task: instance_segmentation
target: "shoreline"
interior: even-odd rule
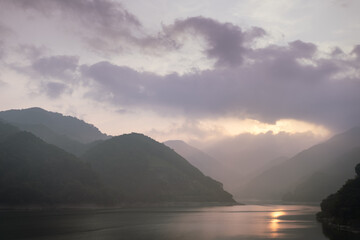
[[[154,208],[152,207],[161,208],[166,208],[177,207],[181,208],[196,207],[205,207],[228,206],[233,206],[244,205],[246,204],[235,202],[168,202],[164,203],[139,203],[127,204],[103,205],[88,204],[74,205],[57,205],[49,206],[43,205],[9,206],[0,206],[0,211],[32,211],[41,210],[39,211],[46,210],[104,210],[117,209],[146,208]]]
[[[349,225],[345,225],[337,223],[334,220],[334,218],[329,218],[323,217],[321,216],[322,212],[320,212],[316,214],[316,217],[317,221],[321,223],[327,227],[331,228],[331,229],[339,231],[343,231],[355,234],[360,234],[360,228],[359,226],[357,227]]]

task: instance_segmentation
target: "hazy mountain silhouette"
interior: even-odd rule
[[[284,195],[289,196],[289,193],[295,190],[297,186],[322,169],[330,166],[336,162],[339,157],[356,147],[360,146],[360,128],[358,127],[349,130],[343,133],[339,134],[324,142],[316,145],[306,150],[301,152],[290,159],[267,170],[251,180],[239,194],[243,198],[272,199],[280,199],[284,197]]]
[[[79,144],[75,142],[84,143],[89,143],[98,140],[102,140],[110,138],[106,134],[102,133],[94,126],[76,118],[69,116],[65,116],[59,113],[47,111],[40,108],[29,108],[29,109],[1,111],[0,113],[0,118],[22,129],[42,135],[41,137],[49,140],[56,138],[70,139],[77,145]]]
[[[320,201],[330,194],[338,190],[343,184],[347,179],[351,178],[355,175],[354,171],[354,167],[360,160],[360,146],[342,155],[333,163],[320,169],[295,187],[294,191],[288,193],[284,196],[284,200],[293,201]]]
[[[243,188],[245,183],[249,181],[255,176],[267,169],[271,165],[276,164],[278,159],[284,156],[293,156],[297,153],[314,145],[319,142],[319,138],[310,133],[303,133],[291,134],[283,132],[275,134],[269,131],[270,132],[258,134],[243,133],[236,136],[228,137],[219,140],[207,145],[204,145],[201,149],[208,154],[221,162],[221,164],[231,170],[233,174],[230,173],[228,177],[227,188],[235,194],[239,192],[239,189]]]
[[[6,206],[15,205],[25,206],[32,205],[68,205],[104,203],[109,199],[102,185],[93,171],[90,166],[65,151],[47,143],[30,133],[21,131],[14,132],[15,128],[8,124],[0,123],[0,136],[7,134],[10,129],[11,134],[1,140],[0,145],[0,205]]]
[[[282,156],[270,160],[265,163],[264,164],[263,166],[254,171],[249,173],[246,178],[244,178],[242,182],[238,184],[237,189],[234,190],[234,192],[238,193],[242,191],[242,189],[247,187],[248,182],[250,182],[255,178],[264,172],[280,164],[285,162],[285,161],[289,160],[289,158],[284,156]],[[242,197],[240,196],[235,196],[238,197]]]
[[[104,183],[108,185],[112,190],[116,192],[119,200],[133,203],[138,202],[210,202],[235,203],[231,195],[223,190],[222,184],[206,176],[173,150],[161,143],[141,134],[132,133],[114,137],[95,146],[84,154],[83,158],[90,163],[97,172]]]
[[[226,166],[224,166],[221,162],[198,149],[189,145],[183,141],[179,140],[170,140],[163,143],[171,148],[187,160],[194,166],[206,175],[223,183],[225,189],[230,190],[231,183],[233,179],[232,179],[236,172],[234,172]]]
[[[171,202],[208,202],[235,203],[231,195],[223,190],[222,184],[204,175],[179,155],[166,146],[140,134],[125,135],[102,141],[109,137],[103,134],[96,128],[78,119],[36,108],[21,110],[13,110],[0,112],[0,116],[6,120],[0,123],[0,181],[0,205],[61,205],[93,203],[115,203],[119,204]],[[84,156],[86,163],[61,149],[79,155],[89,149]],[[85,145],[85,140],[90,141],[100,139]],[[46,141],[62,148],[46,143]],[[118,197],[115,201],[113,196]],[[12,123],[17,124],[15,128]]]
[[[21,124],[17,124],[18,127],[22,130],[27,131],[32,133],[46,142],[57,146],[65,150],[70,153],[74,154],[77,156],[79,156],[85,152],[89,147],[90,143],[86,144],[80,142],[72,139],[65,135],[60,135],[56,133],[47,127],[43,125],[37,124],[29,125]]]

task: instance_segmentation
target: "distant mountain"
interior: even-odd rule
[[[72,117],[66,117],[60,114],[50,112],[37,108],[22,110],[13,110],[0,112],[0,125],[0,205],[28,206],[33,205],[48,206],[88,204],[99,204],[112,203],[123,204],[144,203],[193,202],[231,204],[235,203],[231,195],[222,189],[222,184],[204,175],[174,151],[162,144],[140,134],[130,134],[103,140],[109,138],[91,125]],[[86,151],[82,158],[88,163],[84,162],[68,152],[80,155]],[[85,140],[94,142],[84,144]],[[62,148],[46,143],[46,141]]]
[[[0,143],[5,140],[10,136],[18,132],[19,130],[19,129],[12,125],[5,122],[0,119]]]
[[[170,140],[163,143],[171,148],[176,152],[187,160],[194,166],[206,175],[214,179],[218,180],[224,184],[224,188],[228,190],[233,190],[230,183],[233,179],[233,177],[236,173],[232,171],[227,167],[222,164],[217,160],[198,149],[189,145],[183,141],[179,140]]]
[[[264,172],[281,164],[288,160],[289,160],[289,158],[284,156],[282,156],[269,160],[271,161],[268,161],[260,168],[255,171],[249,173],[246,178],[243,179],[242,184],[238,184],[237,188],[234,190],[235,196],[235,198],[239,198],[240,199],[243,197],[241,193],[242,193],[243,189],[246,189],[248,184]]]
[[[40,108],[29,108],[29,109],[1,111],[0,113],[0,118],[22,129],[41,135],[40,137],[47,140],[59,139],[60,142],[65,142],[68,140],[72,140],[72,142],[67,144],[82,145],[80,144],[89,143],[98,140],[104,140],[110,138],[105,134],[101,133],[96,127],[74,117],[69,116],[65,116],[59,113],[50,112]]]
[[[327,141],[316,145],[306,150],[301,152],[290,159],[282,163],[271,168],[249,181],[245,188],[238,194],[245,198],[270,199],[280,199],[284,197],[284,195],[289,196],[289,193],[295,190],[298,185],[302,183],[317,172],[335,163],[339,157],[356,147],[360,146],[360,128],[358,127],[332,137],[332,138]]]
[[[33,205],[38,206],[92,204],[103,204],[110,199],[95,173],[92,171],[91,167],[74,156],[52,145],[46,143],[37,137],[30,133],[21,131],[14,132],[14,128],[8,124],[0,123],[0,136],[4,136],[3,132],[13,132],[4,138],[0,142],[0,206],[26,206]]]
[[[289,192],[284,196],[284,200],[291,201],[320,201],[333,192],[337,191],[343,184],[347,179],[352,178],[355,174],[353,170],[354,166],[360,161],[360,146],[342,155],[333,163],[320,169],[307,178],[302,182],[296,186],[294,190]]]
[[[98,144],[84,154],[83,159],[90,163],[100,176],[101,180],[117,193],[119,200],[133,203],[138,202],[210,202],[235,203],[231,195],[223,190],[222,184],[210,178],[205,176],[182,157],[173,150],[161,143],[141,134],[132,133],[115,137]]]
[[[230,180],[225,182],[227,189],[231,190],[236,196],[240,189],[242,189],[247,182],[276,162],[275,160],[282,156],[293,156],[297,153],[312,146],[320,141],[320,138],[310,133],[301,133],[293,134],[282,132],[276,134],[270,131],[269,132],[257,134],[243,133],[235,136],[223,138],[203,146],[202,150],[214,158],[220,161],[222,165],[227,167],[232,172],[226,177]]]
[[[289,160],[289,158],[284,156],[280,156],[272,159],[268,161],[260,168],[250,174],[253,177],[257,176],[263,172],[276,166],[280,164],[285,162],[285,161]]]
[[[318,219],[326,225],[332,227],[336,229],[349,230],[351,231],[356,230],[357,233],[359,233],[360,227],[360,164],[358,164],[355,169],[357,174],[355,178],[347,181],[337,192],[330,195],[321,202],[321,212],[317,216]]]

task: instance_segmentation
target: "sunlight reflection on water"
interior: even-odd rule
[[[269,222],[269,227],[271,232],[270,236],[273,238],[275,238],[279,237],[279,233],[278,232],[280,225],[279,226],[279,221],[282,221],[277,218],[280,216],[282,216],[286,214],[285,212],[281,211],[275,211],[270,213],[271,217],[271,220]]]

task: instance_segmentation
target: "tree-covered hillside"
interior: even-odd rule
[[[179,140],[170,140],[163,143],[172,149],[188,161],[194,166],[207,176],[208,176],[223,183],[225,189],[230,190],[231,182],[234,176],[237,172],[232,169],[228,166],[226,166],[216,159],[212,157],[198,149],[189,145],[183,141]]]
[[[110,138],[105,134],[101,133],[98,128],[74,117],[69,116],[65,116],[59,113],[47,111],[43,109],[39,108],[27,108],[29,109],[15,110],[9,110],[0,112],[0,118],[22,129],[32,132],[34,127],[34,131],[38,131],[39,126],[43,126],[52,131],[52,136],[54,133],[60,136],[65,136],[70,139],[82,143],[89,143],[98,140]],[[42,138],[47,136],[43,135]],[[44,130],[42,134],[45,134]],[[35,134],[37,133],[33,132]]]
[[[318,215],[318,219],[323,222],[327,224],[334,225],[342,225],[347,226],[351,228],[355,228],[360,229],[360,163],[355,167],[357,176],[353,179],[347,181],[336,193],[332,194],[322,201],[321,206],[321,211]]]
[[[223,190],[222,184],[210,178],[205,176],[188,162],[174,151],[163,144],[141,134],[137,134],[133,133],[120,136],[105,141],[97,145],[88,151],[83,157],[87,161],[88,161],[97,172],[104,183],[108,185],[116,193],[120,201],[133,202],[222,202],[235,203],[231,195]]]
[[[231,204],[235,203],[231,195],[223,190],[222,184],[204,175],[179,155],[166,146],[140,134],[131,134],[119,136],[96,144],[89,145],[90,149],[83,157],[86,162],[67,152],[55,146],[45,142],[31,133],[23,131],[7,123],[0,122],[0,206],[57,206],[69,205],[76,206],[84,204],[119,204],[123,205],[141,203],[188,202],[213,202]]]
[[[75,156],[43,141],[30,133],[21,131],[13,132],[14,128],[11,125],[0,123],[0,136],[7,132],[11,131],[12,133],[0,141],[0,205],[5,206],[15,205],[19,206],[38,205],[44,206],[70,204],[104,204],[110,200],[103,186],[90,166],[76,158]]]

